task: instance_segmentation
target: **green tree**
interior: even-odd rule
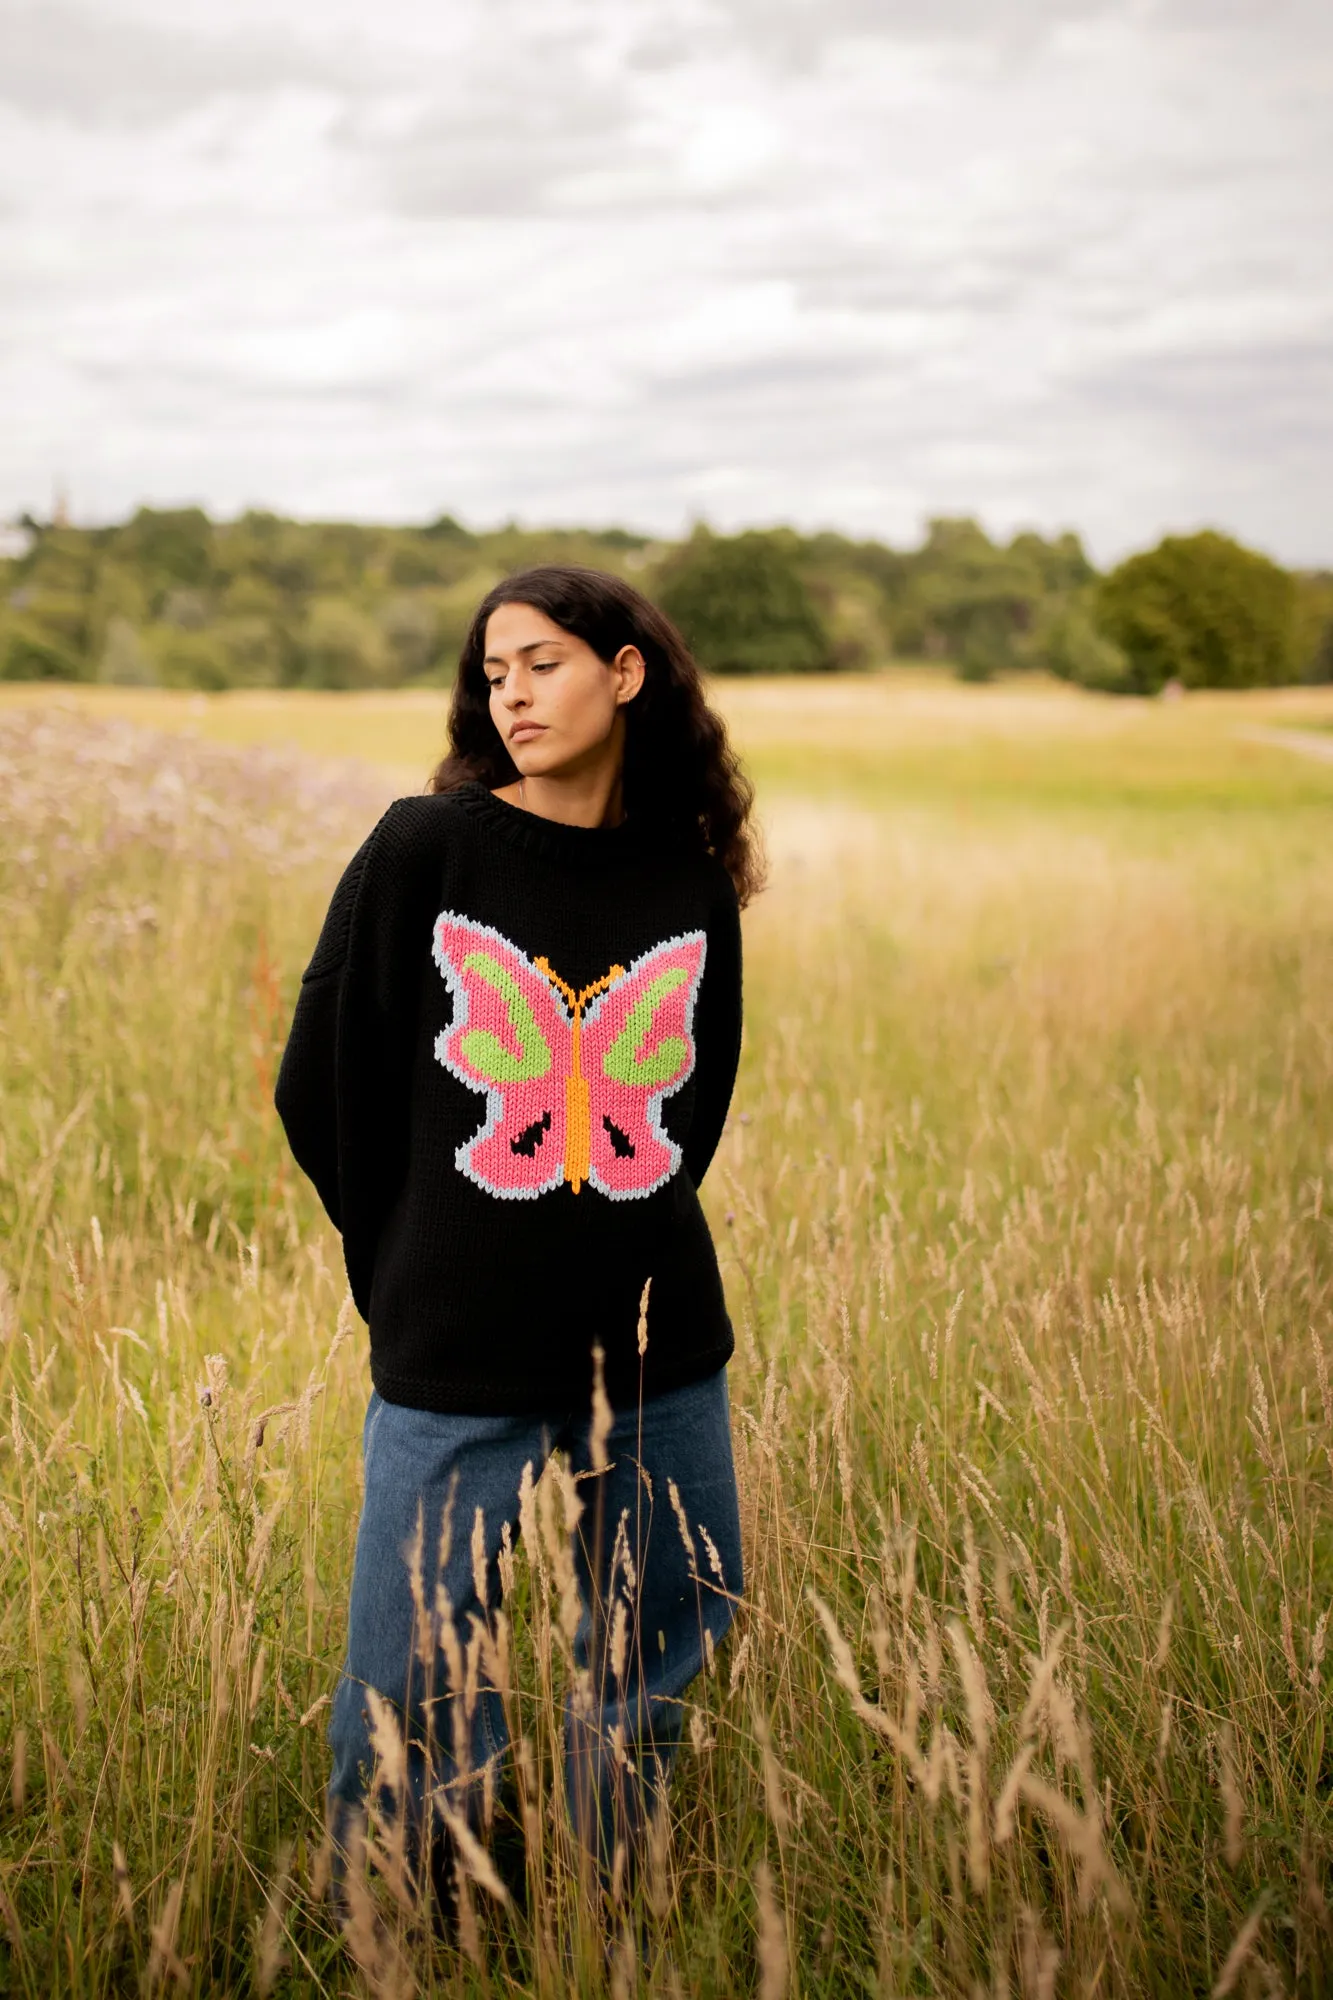
[[[896,618],[899,645],[954,659],[963,678],[980,681],[991,678],[996,672],[1029,664],[1027,646],[1039,607],[1050,592],[1068,588],[1087,566],[1076,537],[1066,535],[1052,545],[1031,531],[1020,535],[1006,548],[993,543],[979,523],[968,517],[938,517],[929,521],[926,542],[909,562],[910,586]]]
[[[1291,574],[1260,554],[1213,530],[1188,536],[1166,538],[1154,549],[1129,558],[1103,579],[1094,598],[1097,629],[1126,654],[1131,691],[1155,694],[1171,679],[1190,687],[1238,688],[1280,684],[1296,677],[1296,583]]]
[[[1296,664],[1301,679],[1307,683],[1326,684],[1333,682],[1333,572],[1318,571],[1300,574],[1297,579],[1297,635]]]
[[[1097,629],[1087,591],[1053,601],[1043,609],[1034,637],[1033,656],[1035,662],[1057,676],[1094,690],[1110,693],[1134,692],[1134,683],[1128,659],[1122,648]]]
[[[400,533],[394,539],[388,554],[387,575],[390,584],[408,589],[432,585],[447,585],[466,575],[477,561],[470,537],[466,542],[453,541],[447,538],[433,539],[427,534]]]
[[[309,686],[343,690],[384,684],[392,678],[392,663],[381,631],[372,619],[341,598],[321,597],[313,601],[302,638],[303,682]]]
[[[717,537],[705,529],[697,529],[686,544],[666,559],[657,573],[656,594],[660,605],[679,627],[703,666],[718,673],[819,671],[833,664],[829,634],[793,553],[777,535],[753,531],[733,537]]]
[[[80,680],[88,677],[86,663],[81,655],[40,627],[23,618],[9,618],[0,625],[0,679],[13,681]]]
[[[439,621],[430,599],[423,592],[404,593],[391,597],[378,611],[377,622],[388,654],[388,678],[395,684],[421,677],[434,665],[438,649]]]
[[[87,651],[90,601],[88,595],[68,590],[43,588],[29,584],[21,587],[11,598],[11,606],[21,612],[27,625],[73,658],[81,658]]]
[[[470,546],[474,546],[478,538],[460,524],[454,516],[446,512],[442,514],[421,531],[425,535],[438,541]]]
[[[1051,593],[1066,593],[1076,590],[1094,580],[1096,572],[1083,547],[1080,536],[1068,530],[1049,541],[1032,531],[1021,531],[1009,544],[1009,555],[1027,564],[1039,579],[1044,589]]]
[[[164,686],[220,693],[232,684],[233,678],[227,653],[214,629],[191,630],[173,626],[158,626],[151,633],[153,655],[161,682]]]
[[[153,662],[144,648],[139,634],[130,620],[117,612],[110,615],[98,669],[98,678],[103,682],[122,685],[153,685],[158,678]]]
[[[199,508],[164,510],[143,508],[111,538],[111,552],[116,558],[152,575],[166,589],[172,586],[201,587],[209,583],[214,567],[214,529],[207,515]]]

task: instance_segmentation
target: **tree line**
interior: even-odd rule
[[[1172,537],[1100,574],[1073,532],[1046,539],[1030,530],[999,543],[971,518],[935,518],[912,551],[826,532],[808,536],[783,528],[721,536],[700,525],[683,542],[665,543],[619,529],[470,531],[449,514],[418,528],[295,521],[257,510],[217,523],[199,509],[140,510],[126,523],[94,529],[24,518],[26,546],[0,563],[0,678],[158,685],[214,691],[232,687],[383,688],[448,682],[474,605],[495,581],[531,563],[562,560],[620,571],[649,593],[679,623],[706,668],[723,673],[867,670],[895,658],[941,660],[969,680],[1032,667],[1108,692],[1152,694],[1166,685],[1233,687],[1333,680],[1333,572],[1292,572],[1215,531]]]

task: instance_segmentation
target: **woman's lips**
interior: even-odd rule
[[[509,741],[514,742],[521,742],[529,740],[545,732],[545,726],[533,723],[519,723],[512,728],[509,734]]]

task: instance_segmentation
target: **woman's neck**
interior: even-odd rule
[[[494,796],[536,816],[567,825],[592,828],[617,826],[624,818],[622,766],[618,763],[597,769],[524,778],[495,790]]]

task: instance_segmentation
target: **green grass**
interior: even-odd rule
[[[715,1676],[700,1683],[667,1833],[644,1879],[649,1963],[617,1959],[613,1992],[794,1995],[1326,1993],[1332,1978],[1333,1781],[1326,1650],[1333,1581],[1333,1239],[1333,768],[1236,736],[1250,722],[1309,727],[1323,694],[1120,706],[1029,685],[966,691],[926,673],[721,691],[760,783],[774,879],[747,917],[747,1039],[733,1117],[706,1189],[739,1334],[733,1389],[748,1598]],[[0,715],[0,1217],[0,1757],[0,1987],[24,1994],[406,1991],[515,1994],[605,1990],[597,1913],[586,1909],[557,1808],[534,1824],[529,1919],[508,1918],[477,1891],[475,1964],[387,1900],[358,1974],[318,1895],[324,1711],[339,1661],[358,1496],[365,1332],[346,1315],[337,1244],[281,1144],[270,1093],[293,993],[335,871],[393,784],[429,765],[438,710],[413,698],[85,696],[31,713],[32,691]],[[519,1633],[511,1707],[544,1803],[558,1787],[558,1610],[528,1551],[510,1605]],[[362,763],[330,769],[292,753],[240,754],[265,734]]]
[[[1033,675],[969,690],[938,669],[904,666],[879,674],[718,683],[716,691],[763,789],[794,789],[811,796],[854,794],[870,803],[937,799],[968,809],[1007,803],[1029,813],[1035,808],[1126,805],[1295,807],[1327,804],[1333,794],[1333,772],[1277,746],[1247,739],[1239,732],[1253,726],[1333,728],[1333,690],[1311,688],[1194,696],[1175,704],[1092,697]],[[0,686],[0,712],[38,702],[90,715],[113,716],[232,745],[289,745],[326,758],[357,759],[379,766],[403,787],[421,784],[443,750],[447,692],[308,694],[261,690],[212,695],[88,686],[50,690]]]

